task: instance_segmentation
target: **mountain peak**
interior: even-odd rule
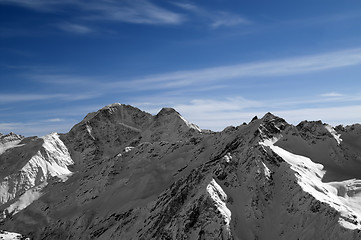
[[[180,116],[180,115],[174,108],[170,108],[167,107],[163,108],[162,108],[156,116],[171,115],[175,114],[176,115]]]
[[[0,135],[0,143],[2,143],[14,141],[20,140],[24,139],[24,136],[16,134],[12,132],[9,132],[11,133],[5,135],[1,134]]]
[[[118,103],[113,103],[111,104],[110,104],[106,106],[105,106],[101,109],[108,109],[112,107],[115,107],[124,106],[124,104]]]
[[[270,112],[268,112],[261,118],[263,121],[267,121],[276,120],[274,119],[283,120],[283,121],[285,120],[277,116]]]
[[[197,131],[197,132],[201,132],[202,130],[196,125],[188,121],[178,112],[173,108],[162,108],[160,112],[156,115],[156,119],[160,120],[159,119],[159,118],[164,119],[167,121],[169,121],[172,119],[178,120],[179,118],[181,126],[181,125],[185,125],[187,129],[193,129]]]
[[[109,121],[119,123],[123,123],[129,125],[133,127],[138,127],[143,125],[147,123],[152,116],[152,115],[130,105],[123,104],[117,103],[113,103],[102,108],[96,112],[88,113],[81,123],[84,123],[92,120],[99,121]]]
[[[306,133],[310,132],[311,133],[313,134],[317,132],[318,133],[326,133],[327,131],[325,128],[326,123],[325,125],[321,120],[315,121],[309,121],[305,120],[301,122],[295,127],[300,131]]]

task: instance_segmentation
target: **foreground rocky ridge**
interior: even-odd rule
[[[290,125],[284,120],[269,113],[260,119],[254,119],[248,124],[227,128],[220,132],[205,131],[186,121],[174,109],[164,108],[155,116],[128,105],[112,104],[94,113],[89,114],[66,134],[54,134],[41,138],[20,139],[18,144],[6,149],[0,156],[0,161],[8,164],[0,173],[7,185],[25,186],[11,190],[2,188],[4,216],[1,229],[22,233],[34,239],[341,239],[360,239],[361,213],[358,209],[361,162],[361,127],[357,125],[333,128],[321,122],[303,122],[296,126]],[[38,189],[36,197],[26,199],[24,207],[15,211],[8,207],[34,188]],[[29,176],[18,174],[37,155],[40,160]],[[7,161],[10,157],[20,164],[14,165]],[[60,166],[62,170],[55,171],[53,166]],[[26,156],[18,158],[20,152]]]

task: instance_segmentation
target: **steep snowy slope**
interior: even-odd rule
[[[220,132],[203,131],[186,121],[173,109],[162,109],[155,117],[129,105],[112,104],[94,113],[90,113],[68,133],[54,139],[61,141],[74,161],[73,174],[64,181],[49,180],[32,203],[3,222],[3,229],[25,234],[33,239],[233,239],[237,240],[272,239],[361,239],[359,192],[360,180],[358,175],[361,143],[361,130],[358,125],[333,128],[320,122],[303,122],[296,126],[290,125],[284,120],[269,113],[260,119],[255,118],[248,124],[227,128]],[[19,148],[8,149],[4,154],[9,154]],[[37,155],[35,150],[30,156]],[[9,163],[6,169],[12,169]]]
[[[9,217],[28,206],[32,202],[41,196],[41,191],[46,185],[49,180],[54,177],[63,178],[71,174],[67,166],[74,164],[67,149],[59,138],[58,134],[54,133],[40,138],[27,138],[20,140],[11,141],[12,144],[17,143],[0,155],[0,202],[1,204],[0,209],[3,214],[2,218]]]

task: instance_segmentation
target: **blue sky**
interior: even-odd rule
[[[67,132],[88,113],[115,102],[130,104],[155,115],[162,107],[174,107],[187,119],[203,128],[220,130],[229,125],[239,125],[250,120],[255,115],[261,116],[270,111],[295,124],[303,120],[320,120],[334,125],[361,122],[361,1],[356,0],[344,1],[323,0],[315,1],[268,1],[264,0],[246,1],[216,0],[198,1],[134,0],[115,1],[111,0],[0,0],[0,133],[7,133],[11,131],[28,136],[33,135],[41,136],[51,132]]]

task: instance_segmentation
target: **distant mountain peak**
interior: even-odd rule
[[[24,136],[16,134],[12,132],[8,133],[10,134],[2,135],[1,133],[0,138],[0,143],[4,143],[14,141],[20,140],[24,139]]]
[[[270,112],[268,112],[260,119],[264,122],[272,121],[279,122],[286,122],[285,119],[282,118]]]
[[[162,108],[156,116],[167,115],[175,114],[180,115],[179,112],[177,112],[174,108],[164,107],[166,108]]]
[[[187,120],[178,112],[173,108],[162,108],[160,112],[155,116],[156,121],[160,121],[167,122],[174,124],[178,124],[180,126],[179,127],[184,126],[187,128],[182,130],[190,129],[197,130],[195,131],[201,132],[202,130],[196,125],[192,123],[191,123]]]
[[[101,109],[107,109],[113,107],[117,107],[124,106],[124,104],[118,103],[113,103],[111,104],[110,104],[106,106],[105,106]]]

